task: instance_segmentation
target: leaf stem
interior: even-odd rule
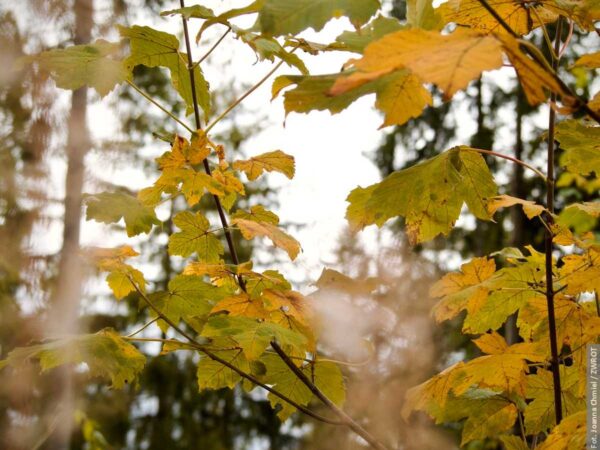
[[[244,100],[263,84],[266,81],[280,68],[285,61],[280,60],[270,71],[247,91],[241,96],[237,99],[222,113],[207,126],[206,130],[205,130],[207,134],[214,126],[224,118],[235,108]],[[290,54],[296,51],[298,47],[297,46],[289,52]]]
[[[475,148],[469,148],[472,150],[481,153],[505,159],[513,162],[532,171],[542,178],[546,182],[546,176],[542,172],[530,165],[519,159],[503,154],[494,151]]]
[[[231,31],[231,27],[228,26],[227,30],[225,32],[215,43],[199,60],[192,65],[192,69],[193,69],[197,66],[198,66],[211,55],[214,50],[218,47],[223,40]]]
[[[142,327],[126,336],[128,338],[132,338],[157,321],[158,321],[158,318],[156,318],[152,320],[143,325]]]
[[[147,94],[133,82],[129,80],[127,80],[128,85],[130,86],[147,100],[153,104],[182,126],[191,133],[195,132],[191,128],[180,119],[159,103],[149,95]]]

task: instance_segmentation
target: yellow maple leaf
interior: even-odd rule
[[[237,316],[235,315],[264,319],[269,318],[269,313],[265,308],[262,301],[258,299],[253,299],[245,293],[229,297],[228,297],[218,302],[211,311],[211,313],[215,313],[223,311],[227,311],[231,315]]]
[[[539,205],[532,201],[525,200],[507,195],[500,195],[495,197],[494,197],[487,200],[487,209],[492,216],[498,209],[517,205],[521,205],[528,218],[531,219],[540,215],[546,210],[542,205]]]
[[[310,308],[304,296],[297,292],[291,291],[283,292],[270,289],[265,289],[262,294],[262,298],[265,303],[266,309],[270,311],[280,310],[285,314],[294,318],[303,325],[308,325],[308,320],[312,315]]]
[[[269,172],[276,171],[284,174],[287,178],[292,179],[295,172],[295,165],[294,158],[291,156],[286,154],[280,150],[274,151],[255,156],[247,160],[238,160],[233,163],[233,168],[245,172],[249,180],[253,181],[256,179],[265,171]]]
[[[487,298],[488,290],[484,287],[476,287],[483,282],[488,279],[495,273],[496,267],[494,260],[484,257],[479,258],[475,258],[468,263],[461,265],[461,272],[447,274],[440,280],[433,285],[430,290],[430,295],[435,298],[440,297],[445,297],[433,307],[433,312],[434,316],[438,322],[451,319],[457,315],[461,310],[466,309],[470,312],[475,312]],[[466,288],[474,287],[472,290]]]
[[[265,222],[257,222],[239,218],[233,220],[232,224],[237,226],[240,230],[245,239],[249,240],[257,236],[263,236],[267,237],[272,241],[274,245],[286,251],[291,259],[294,260],[301,249],[300,243],[294,238],[283,231],[273,224]]]
[[[533,106],[542,103],[546,101],[546,94],[545,90],[556,93],[561,95],[565,94],[558,82],[550,73],[522,51],[520,41],[509,35],[497,35],[497,37],[503,44],[504,50],[517,73],[519,80],[529,104]]]
[[[557,19],[557,14],[544,7],[543,1],[537,3],[515,0],[488,0],[489,4],[511,29],[519,35],[525,35],[535,28],[539,27],[541,23],[551,23]],[[449,0],[437,9],[442,15],[446,23],[452,22],[464,26],[490,33],[507,33],[502,26],[478,0]]]
[[[496,69],[502,66],[502,47],[500,42],[493,37],[467,29],[459,29],[448,35],[443,35],[436,31],[428,31],[420,29],[408,29],[389,34],[369,45],[365,50],[363,58],[353,63],[359,72],[348,78],[364,76],[360,72],[376,73],[382,76],[385,74],[401,68],[407,68],[425,82],[436,84],[444,93],[445,98],[449,99],[459,90],[463,89],[474,79],[478,78],[483,71]]]

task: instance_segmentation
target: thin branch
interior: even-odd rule
[[[282,360],[300,381],[322,402],[334,413],[353,431],[360,436],[374,448],[380,450],[387,450],[387,448],[360,425],[351,417],[331,401],[328,397],[324,395],[318,387],[312,383],[312,382],[301,369],[299,369],[275,341],[271,341],[271,346],[277,353]]]
[[[546,294],[551,355],[551,366],[553,378],[553,388],[556,424],[559,424],[562,419],[562,402],[559,359],[558,351],[556,321],[555,314],[553,280],[553,261],[552,257],[553,245],[553,234],[550,229],[545,231],[545,257],[546,279]],[[548,221],[552,224],[554,211],[555,149],[555,133],[556,113],[554,109],[550,107],[548,131],[546,200],[548,213]],[[554,49],[557,56],[560,52],[562,26],[563,22],[562,17],[559,17],[556,27]],[[558,59],[552,60],[552,67],[556,71],[559,63]],[[554,103],[556,100],[556,94],[552,93],[550,101]]]
[[[136,84],[129,80],[127,82],[130,86],[147,100],[153,104],[182,126],[191,133],[195,132],[191,128],[180,119],[159,103],[154,99],[139,88]]]
[[[191,49],[191,43],[187,23],[187,19],[182,14],[182,20],[184,32],[184,36],[187,53],[188,62],[188,69],[191,85],[192,97],[195,121],[197,129],[201,129],[201,122],[195,86],[195,82],[194,67]],[[232,261],[235,265],[239,265],[239,261],[231,232],[230,232],[227,218],[220,199],[217,195],[213,195],[214,202],[222,225],[225,231],[225,235]],[[204,171],[211,176],[211,171],[209,163],[206,158],[203,162]],[[245,291],[245,282],[240,274],[236,277],[241,288]],[[181,7],[185,8],[185,0],[180,0]],[[204,131],[208,135],[208,129]]]
[[[235,372],[242,377],[250,381],[254,384],[261,387],[302,412],[317,420],[333,425],[346,425],[346,423],[341,421],[336,421],[322,416],[297,403],[283,394],[269,386],[261,382],[253,376],[243,371],[234,365],[216,355],[209,350],[177,325],[160,311],[143,291],[139,287],[132,277],[128,276],[130,282],[138,294],[156,314],[177,332],[187,339],[190,345],[210,358]]]
[[[193,69],[197,66],[198,66],[211,55],[214,50],[218,47],[223,40],[231,31],[231,27],[228,26],[228,28],[225,32],[215,43],[197,62],[192,65],[192,69]]]
[[[228,108],[209,124],[205,130],[207,134],[214,126],[231,112],[237,106],[257,89],[275,73],[281,66],[285,61],[281,59],[270,71],[247,91],[241,96],[232,103]],[[295,52],[298,47],[296,47],[290,51],[290,54]]]
[[[519,159],[503,154],[494,151],[475,148],[469,148],[479,153],[486,154],[508,160],[524,167],[532,171],[542,178],[545,182],[546,176],[542,172],[530,165]]]

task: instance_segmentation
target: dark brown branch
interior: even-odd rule
[[[559,360],[554,302],[553,275],[553,260],[552,256],[553,246],[553,232],[549,229],[545,229],[545,257],[546,279],[546,296],[548,312],[549,335],[550,339],[551,355],[551,367],[553,378],[553,387],[556,423],[559,424],[562,419],[562,403]],[[556,113],[554,108],[550,108],[549,116],[547,158],[547,184],[546,182],[547,196],[546,200],[548,213],[547,217],[548,223],[552,223],[554,210],[555,153],[555,131]],[[554,50],[558,56],[560,50],[561,36],[563,20],[560,16],[556,27]],[[558,58],[554,58],[552,62],[552,67],[556,72],[559,62]],[[551,93],[551,102],[556,102],[556,94]]]
[[[182,20],[184,32],[184,36],[188,61],[188,68],[191,85],[192,98],[196,129],[201,130],[201,122],[199,108],[197,98],[195,82],[194,67],[191,50],[191,42],[190,40],[187,19],[182,14]],[[232,235],[229,229],[228,221],[219,197],[216,195],[212,195],[218,212],[219,217],[225,232],[225,235],[232,261],[236,265],[240,264]],[[211,171],[208,159],[204,159],[203,164],[206,173],[211,176]],[[238,275],[237,277],[241,288],[245,291],[245,283],[242,277]],[[181,7],[185,8],[185,0],[180,0]]]
[[[335,404],[326,396],[319,389],[306,375],[302,370],[298,368],[277,343],[273,341],[271,345],[274,350],[293,373],[311,392],[316,397],[328,407],[334,413],[353,431],[360,436],[374,448],[380,450],[386,450],[387,448],[374,437],[351,417]]]
[[[283,394],[262,382],[253,376],[243,371],[234,365],[216,355],[206,348],[199,342],[162,313],[139,287],[132,277],[128,277],[130,282],[138,294],[155,313],[164,321],[177,332],[187,339],[191,346],[203,353],[208,357],[235,372],[243,378],[264,389],[296,408],[300,411],[315,419],[331,425],[345,426],[347,422],[341,421],[336,421],[322,416],[297,403]]]

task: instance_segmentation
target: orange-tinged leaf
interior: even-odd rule
[[[528,34],[531,30],[540,26],[540,19],[543,24],[554,22],[557,18],[557,14],[544,7],[544,1],[534,3],[517,0],[488,0],[489,4],[511,29],[516,33],[520,35]],[[446,23],[452,22],[458,25],[465,26],[488,33],[506,33],[505,29],[501,26],[497,19],[490,14],[478,0],[451,0],[439,6],[438,10],[442,15]]]
[[[245,293],[225,298],[215,305],[211,311],[211,313],[215,313],[223,311],[227,311],[231,315],[236,316],[241,316],[265,319],[269,317],[269,313],[265,308],[262,301],[258,299],[253,299]]]
[[[294,260],[297,256],[301,248],[299,242],[291,236],[286,233],[273,224],[264,222],[257,222],[238,218],[233,220],[232,224],[237,226],[240,230],[245,239],[249,240],[257,236],[262,236],[267,237],[272,241],[274,245],[286,251],[291,259]]]
[[[586,411],[581,411],[567,417],[556,427],[552,431],[541,445],[537,447],[540,450],[582,450],[586,448]]]
[[[280,310],[285,314],[294,318],[300,323],[304,325],[308,325],[308,320],[311,316],[311,312],[305,297],[297,292],[291,291],[283,292],[270,289],[263,290],[262,297],[266,308],[270,311]]]
[[[501,195],[488,199],[487,206],[489,213],[493,215],[498,209],[517,205],[521,205],[526,215],[529,219],[539,216],[546,210],[542,205],[539,205],[532,201],[525,200],[507,195]]]
[[[279,222],[279,217],[274,213],[265,209],[262,205],[256,205],[251,207],[250,211],[241,210],[237,210],[235,213],[231,215],[231,220],[239,218],[252,221],[270,223],[276,226]]]
[[[426,106],[432,106],[433,103],[431,95],[422,85],[419,79],[414,75],[401,71],[391,75],[387,81],[377,92],[376,108],[385,113],[385,119],[380,128],[392,125],[402,125],[412,118],[419,117]]]
[[[295,172],[295,165],[294,158],[291,156],[286,154],[280,150],[274,151],[255,156],[247,160],[241,160],[233,162],[233,168],[245,172],[249,180],[253,181],[256,179],[265,171],[269,172],[276,171],[284,174],[287,178],[292,179]]]
[[[419,29],[408,29],[387,35],[369,45],[365,50],[363,58],[355,62],[355,67],[362,72],[378,72],[382,74],[402,68],[407,68],[424,81],[435,84],[444,91],[445,98],[449,99],[459,90],[463,89],[474,79],[478,78],[483,71],[496,69],[502,66],[502,50],[500,42],[496,39],[470,30],[458,29],[450,35],[442,35],[438,32]]]
[[[451,273],[446,275],[440,280],[434,284],[430,290],[431,297],[440,297],[455,293],[460,291],[467,287],[476,285],[488,279],[495,273],[496,269],[495,261],[486,257],[479,257],[473,259],[469,262],[462,265],[459,272]]]
[[[525,390],[526,374],[528,371],[528,366],[524,358],[519,355],[505,354],[495,354],[482,356],[465,363],[452,387],[455,394],[460,396],[466,392],[470,387],[475,386],[499,390],[509,393],[515,393],[522,396]]]
[[[406,394],[406,398],[402,410],[402,415],[406,420],[413,410],[428,410],[432,404],[438,405],[443,408],[447,400],[458,374],[464,366],[464,363],[461,362],[449,367],[425,382],[408,390]]]
[[[541,103],[545,102],[547,97],[546,91],[553,92],[560,95],[565,94],[556,79],[545,69],[527,55],[521,49],[521,45],[518,40],[508,35],[499,35],[497,36],[502,42],[504,50],[517,73],[519,80],[529,104],[534,106]]]
[[[502,354],[508,349],[508,345],[505,339],[501,335],[494,331],[491,333],[487,333],[474,340],[473,341],[481,351],[487,354]]]
[[[582,56],[575,62],[574,66],[585,67],[591,69],[600,68],[600,52],[586,54]]]
[[[161,157],[157,158],[157,163],[161,169],[178,169],[187,166],[192,166],[201,163],[209,155],[210,151],[207,145],[206,137],[202,134],[194,137],[191,144],[184,138],[180,136],[175,136],[171,150],[164,153]]]

